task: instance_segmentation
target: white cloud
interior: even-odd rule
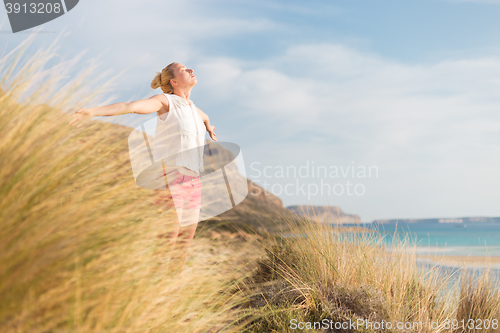
[[[451,214],[470,214],[495,211],[490,202],[478,203],[473,210],[466,204],[480,187],[486,196],[499,198],[489,183],[500,184],[500,175],[494,166],[500,165],[500,115],[498,111],[500,103],[500,80],[500,58],[485,58],[444,61],[428,65],[408,65],[384,59],[376,55],[363,54],[345,46],[321,44],[317,45],[293,45],[282,54],[257,63],[231,59],[205,59],[199,67],[206,79],[197,89],[203,90],[203,100],[214,99],[209,104],[230,103],[232,112],[238,112],[246,121],[228,129],[236,142],[255,142],[256,150],[250,152],[254,159],[282,165],[296,165],[314,156],[328,163],[348,165],[352,160],[379,165],[386,178],[372,188],[373,192],[393,197],[401,186],[408,190],[398,196],[407,200],[406,204],[400,203],[391,209],[401,216],[422,216],[422,207],[410,204],[418,198],[426,197],[426,217],[448,210]],[[338,202],[347,203],[348,198],[338,198]],[[366,207],[371,205],[364,199],[359,199]],[[452,201],[460,205],[452,210]],[[308,136],[298,136],[303,130]]]
[[[379,166],[381,179],[370,181],[366,197],[356,198],[338,197],[331,202],[344,208],[353,205],[366,213],[363,219],[376,218],[488,214],[500,215],[493,201],[498,199],[497,189],[500,179],[497,167],[500,163],[500,117],[498,111],[500,103],[500,57],[488,57],[440,61],[433,63],[409,65],[339,44],[329,43],[308,44],[284,42],[282,50],[266,56],[240,58],[205,48],[211,43],[222,45],[227,38],[261,36],[288,28],[286,24],[251,15],[225,13],[219,5],[201,1],[97,1],[87,0],[67,15],[79,23],[64,43],[67,50],[91,49],[90,56],[107,51],[102,57],[103,69],[117,73],[129,67],[116,89],[132,99],[142,98],[153,91],[148,87],[155,73],[172,61],[182,62],[195,69],[200,82],[193,92],[193,99],[211,118],[218,131],[219,140],[235,142],[244,147],[245,162],[260,161],[265,164],[300,165],[310,158],[327,165],[350,165],[351,161]],[[47,23],[47,30],[57,30],[65,21],[61,19]],[[302,198],[281,196],[285,203],[307,202]],[[284,10],[298,12],[300,8],[287,6]],[[485,200],[468,205],[480,196]],[[269,5],[281,10],[280,5],[274,2]]]

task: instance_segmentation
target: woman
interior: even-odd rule
[[[171,152],[179,152],[173,161],[169,160],[164,165],[165,174],[175,207],[177,222],[172,231],[158,236],[168,240],[167,253],[174,253],[170,258],[171,270],[175,272],[181,272],[185,267],[187,252],[196,230],[200,208],[201,194],[201,184],[199,175],[203,168],[203,162],[199,160],[202,156],[182,153],[196,151],[196,146],[202,146],[206,129],[212,140],[217,141],[214,131],[215,127],[210,124],[209,117],[192,102],[189,98],[192,89],[198,81],[192,70],[179,63],[171,63],[155,76],[150,87],[154,89],[161,87],[163,94],[154,95],[148,99],[131,102],[122,102],[100,107],[79,109],[71,118],[69,124],[78,128],[88,119],[95,116],[115,116],[129,113],[142,114],[157,113],[157,129],[155,135],[155,149],[157,156],[166,157],[166,148]],[[157,144],[162,142],[167,145]]]

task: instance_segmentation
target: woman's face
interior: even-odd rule
[[[172,80],[174,84],[177,83],[179,88],[180,87],[190,87],[194,86],[197,82],[196,76],[194,75],[194,71],[191,69],[186,68],[183,64],[177,63],[174,68],[174,70],[175,78],[173,79]]]

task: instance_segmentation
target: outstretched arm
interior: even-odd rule
[[[162,106],[159,95],[155,95],[148,99],[131,102],[121,102],[99,107],[87,108],[80,109],[73,114],[68,124],[78,128],[87,120],[92,117],[99,116],[115,116],[129,113],[142,114],[147,114],[159,111]]]
[[[207,131],[212,139],[212,140],[217,141],[216,135],[214,131],[215,127],[210,124],[210,121],[208,115],[204,113],[201,109],[197,108],[198,112],[200,115],[205,125]]]

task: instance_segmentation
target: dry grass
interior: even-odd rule
[[[490,270],[487,269],[480,275],[462,273],[462,280],[463,282],[460,287],[460,291],[456,313],[456,320],[459,322],[464,321],[467,332],[478,332],[491,331],[487,328],[492,326],[491,319],[499,319],[500,311],[500,292],[498,289],[498,279],[495,279]],[[499,329],[494,330],[498,333]]]
[[[500,332],[499,327],[490,322],[500,317],[500,293],[492,276],[486,271],[476,281],[464,270],[461,279],[451,280],[451,276],[441,274],[437,266],[425,269],[417,265],[416,245],[407,238],[401,242],[386,246],[380,234],[372,235],[366,233],[346,234],[340,229],[323,224],[289,222],[294,236],[276,238],[261,245],[266,248],[267,256],[259,261],[259,268],[247,283],[247,288],[255,293],[246,305],[249,309],[257,312],[260,316],[247,330],[254,332],[296,332],[291,321],[318,324],[316,332],[345,331],[363,331],[459,332],[462,319],[467,332],[467,322],[471,327],[476,326],[486,319],[490,320],[489,330],[483,323],[481,332]],[[326,329],[328,325],[319,327],[323,319],[341,322],[364,320],[356,329]],[[379,329],[373,325],[368,325],[367,321],[374,323],[391,322],[394,329]],[[397,322],[408,324],[407,329],[397,329]],[[437,326],[428,327],[430,322],[438,322]]]
[[[167,256],[156,236],[166,230],[174,218],[171,210],[153,204],[162,194],[136,187],[133,180],[126,140],[131,128],[92,121],[77,130],[67,125],[69,115],[64,110],[75,110],[86,104],[101,105],[96,99],[111,82],[98,86],[91,81],[92,65],[77,74],[72,74],[74,62],[61,63],[44,69],[56,51],[48,49],[24,60],[29,42],[0,60],[0,128],[2,135],[0,146],[0,332],[292,332],[290,320],[313,322],[325,319],[340,322],[351,320],[423,323],[421,330],[414,327],[405,331],[459,332],[463,330],[446,324],[446,320],[469,321],[500,319],[500,294],[488,272],[478,277],[463,275],[461,284],[449,289],[450,277],[441,275],[435,267],[425,271],[417,266],[414,246],[404,241],[387,248],[377,236],[369,233],[349,234],[328,225],[288,220],[287,236],[270,235],[262,239],[241,232],[237,235],[207,230],[212,239],[195,237],[186,271],[178,276],[170,276],[165,268]],[[440,327],[428,329],[427,323],[437,321]],[[62,77],[76,77],[60,86]],[[499,332],[491,328],[476,331]],[[376,331],[361,327],[355,331]]]
[[[227,252],[210,261],[198,255],[189,259],[187,270],[178,277],[170,276],[166,270],[166,254],[156,236],[167,229],[175,216],[172,211],[153,204],[160,193],[140,188],[135,185],[129,159],[127,140],[131,128],[93,121],[77,129],[67,125],[70,115],[61,110],[77,110],[87,103],[102,105],[96,98],[111,82],[92,87],[92,65],[75,75],[73,61],[46,67],[56,54],[53,44],[48,50],[40,50],[30,57],[27,50],[32,40],[28,39],[23,46],[0,60],[0,110],[2,139],[0,143],[0,217],[0,332],[237,332],[244,321],[233,308],[241,302],[242,294],[234,286],[247,267]],[[209,253],[209,245],[196,239],[190,252],[198,254]],[[77,78],[61,85],[61,78]]]

